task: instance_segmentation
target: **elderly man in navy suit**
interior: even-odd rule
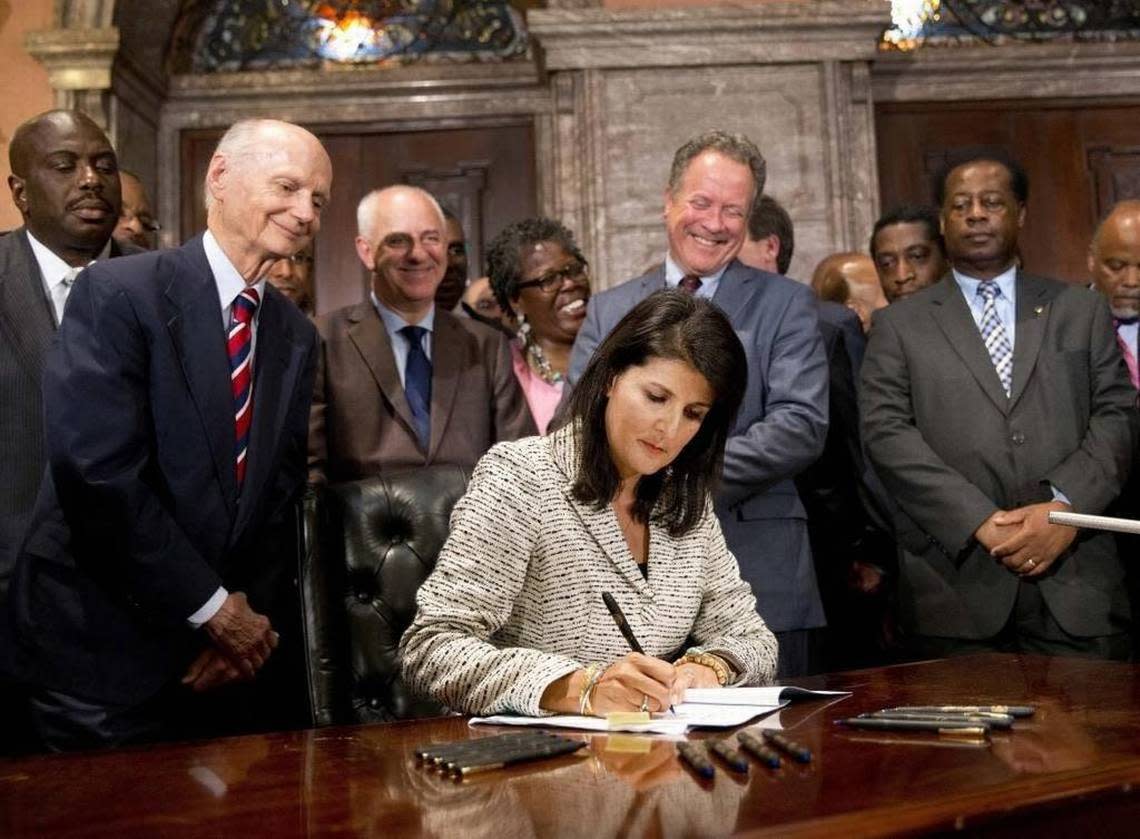
[[[715,504],[726,538],[756,596],[760,612],[780,642],[779,676],[799,675],[810,669],[811,630],[824,625],[824,615],[812,562],[804,508],[792,479],[821,454],[828,425],[828,367],[818,327],[816,304],[809,289],[785,277],[748,267],[735,259],[744,241],[751,207],[763,189],[766,165],[757,147],[744,136],[711,130],[688,141],[676,152],[664,198],[668,245],[665,265],[593,297],[573,350],[570,378],[576,381],[596,346],[635,304],[660,288],[677,287],[710,299],[724,310],[745,347],[750,369],[747,393],[725,453],[724,479]]]
[[[227,727],[229,706],[207,701],[217,691],[234,706],[244,705],[239,686],[227,683],[253,679],[277,647],[278,635],[266,615],[292,572],[281,553],[263,550],[304,486],[306,430],[316,362],[316,329],[265,279],[272,262],[302,249],[316,232],[331,183],[331,163],[319,140],[299,126],[271,120],[239,121],[222,137],[206,175],[207,231],[180,248],[96,263],[78,277],[43,375],[48,468],[16,568],[9,603],[20,673],[30,686],[36,726],[49,748],[68,749],[214,733]]]

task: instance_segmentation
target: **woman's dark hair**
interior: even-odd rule
[[[713,402],[695,435],[667,469],[640,478],[636,487],[633,516],[640,521],[654,520],[675,537],[689,532],[703,516],[706,498],[720,478],[725,444],[743,397],[747,378],[747,360],[741,344],[726,316],[710,302],[673,289],[654,293],[632,309],[597,348],[570,398],[566,419],[577,427],[579,459],[573,493],[578,500],[601,509],[612,501],[620,482],[610,453],[604,421],[610,385],[625,370],[656,358],[680,360],[690,365],[705,378],[713,391]]]
[[[543,242],[552,242],[558,244],[570,255],[581,262],[587,262],[574,240],[573,233],[559,221],[544,217],[536,217],[517,222],[503,229],[490,244],[486,258],[489,281],[493,292],[502,310],[511,315],[515,314],[510,301],[518,295],[517,284],[523,280],[522,274],[521,253],[524,248]]]

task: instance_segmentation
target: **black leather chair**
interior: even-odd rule
[[[442,714],[439,704],[412,695],[399,677],[398,642],[414,616],[416,591],[432,570],[447,535],[452,507],[465,491],[469,475],[457,466],[433,466],[422,469],[327,487],[306,499],[300,582],[308,656],[309,689],[315,726],[396,720]]]

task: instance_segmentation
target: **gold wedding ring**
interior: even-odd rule
[[[639,710],[642,712],[647,712],[649,709],[649,699],[648,695],[643,695],[643,700],[640,706]]]
[[[1035,559],[1029,558],[1024,564],[1027,569],[1031,571],[1036,565]]]

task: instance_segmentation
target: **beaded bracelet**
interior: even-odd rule
[[[705,652],[695,653],[689,652],[674,663],[679,664],[688,662],[703,665],[713,670],[716,675],[719,684],[723,686],[729,683],[731,671],[726,661],[722,658],[714,654]]]

